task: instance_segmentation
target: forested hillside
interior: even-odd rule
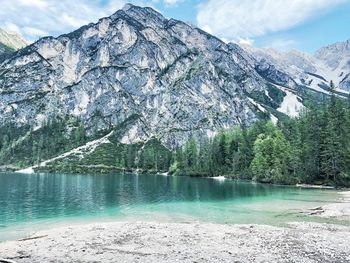
[[[36,169],[41,171],[84,172],[90,171],[95,172],[128,171],[138,170],[140,172],[164,172],[169,171],[171,175],[208,176],[214,176],[223,175],[236,178],[253,180],[268,183],[292,184],[299,183],[311,183],[335,185],[350,185],[350,116],[350,102],[333,95],[319,105],[315,105],[306,110],[297,118],[290,118],[286,116],[275,125],[268,118],[261,120],[250,126],[243,125],[223,130],[213,137],[192,138],[183,146],[174,150],[168,149],[155,138],[147,141],[134,144],[121,143],[117,131],[106,130],[93,137],[87,135],[83,123],[75,119],[65,119],[47,123],[44,127],[33,130],[19,129],[11,126],[7,126],[1,130],[2,138],[0,145],[0,160],[2,164],[20,167],[39,165]],[[83,145],[89,141],[94,150],[75,150],[77,154],[73,152],[63,158],[59,158],[41,166],[40,163]],[[110,134],[104,143],[95,144],[92,140],[106,136]]]
[[[349,185],[350,181],[350,102],[340,99],[333,94],[328,102],[312,107],[304,112],[299,118],[287,118],[275,125],[268,121],[260,121],[249,127],[244,126],[234,128],[229,131],[222,131],[212,139],[204,138],[198,143],[193,139],[182,148],[177,150],[175,154],[175,161],[170,169],[171,173],[178,175],[228,175],[236,178],[251,179],[261,182],[289,184],[302,183],[311,183],[345,185]]]
[[[70,118],[52,120],[44,124],[43,127],[32,128],[29,126],[17,127],[12,124],[7,124],[0,128],[0,165],[6,165],[14,167],[24,167],[37,164],[47,159],[79,146],[84,143],[89,139],[86,135],[83,124],[79,120]]]

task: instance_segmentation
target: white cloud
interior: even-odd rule
[[[208,0],[198,6],[197,23],[201,28],[206,29],[210,28],[211,32],[219,37],[229,39],[252,38],[264,35],[268,33],[275,32],[288,29],[300,24],[306,20],[321,14],[334,7],[350,0]]]
[[[249,38],[240,38],[239,36],[238,41],[238,43],[242,45],[244,45],[253,46],[254,42],[254,40]]]
[[[23,34],[28,35],[38,38],[40,37],[49,35],[50,34],[46,31],[42,30],[38,28],[32,27],[28,27],[26,26],[22,28],[20,33],[25,33]]]
[[[14,31],[23,35],[28,41],[34,41],[41,37],[49,35],[57,36],[61,34],[68,33],[82,26],[92,22],[96,22],[100,18],[111,15],[124,6],[127,2],[131,2],[136,5],[145,6],[153,6],[156,4],[161,4],[167,7],[174,7],[185,0],[94,0],[0,0],[0,27],[8,31]]]
[[[294,48],[296,45],[297,44],[295,40],[289,39],[276,39],[270,42],[269,42],[267,46],[264,47],[269,48],[273,48],[280,51],[288,51]]]
[[[82,25],[87,24],[90,22],[88,21],[84,19],[78,18],[71,15],[72,14],[63,13],[62,15],[61,13],[60,19],[62,22],[68,26],[70,26],[76,28]],[[93,21],[89,21],[91,22]]]
[[[213,32],[209,25],[206,25],[202,27],[203,30],[210,34],[213,34]]]
[[[26,38],[31,41],[37,40],[40,37],[51,35],[57,35],[69,32],[91,22],[96,22],[99,18],[111,15],[123,6],[127,0],[109,0],[107,4],[102,5],[100,0],[13,0],[1,0],[0,17],[0,26],[9,31],[15,31],[22,34]],[[142,0],[136,0],[135,3],[141,3]]]
[[[185,0],[152,0],[153,5],[154,4],[158,4],[161,3],[165,4],[165,6],[169,7],[173,7],[178,5],[180,3],[184,1]]]
[[[37,8],[42,9],[46,8],[48,5],[48,3],[42,0],[19,0],[19,3],[22,5],[26,6],[33,7]]]
[[[167,5],[173,6],[179,4],[177,3],[182,2],[182,0],[164,0],[164,3]]]
[[[7,32],[11,32],[20,33],[20,29],[17,25],[10,22],[6,22],[3,26],[3,30],[4,28]]]

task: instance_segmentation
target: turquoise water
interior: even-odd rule
[[[157,175],[139,175],[129,174],[95,175],[35,174],[31,175],[10,173],[0,173],[0,241],[24,237],[38,230],[70,224],[78,224],[87,222],[114,221],[125,221],[194,222],[192,221],[219,223],[252,223],[280,225],[288,221],[307,220],[314,220],[299,214],[300,210],[313,207],[330,202],[334,202],[337,195],[335,191],[327,190],[315,190],[259,184],[248,182],[229,180],[222,181],[208,178],[172,177]]]

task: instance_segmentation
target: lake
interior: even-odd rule
[[[0,173],[0,241],[25,237],[33,234],[38,230],[60,226],[102,221],[126,221],[189,222],[235,223],[250,223],[280,225],[290,221],[311,220],[317,220],[297,214],[301,209],[315,207],[330,202],[334,202],[338,195],[334,190],[308,189],[261,184],[232,180],[219,180],[208,178],[176,177],[157,175],[116,174],[108,175],[98,175],[90,174],[80,175],[58,174],[34,174]]]

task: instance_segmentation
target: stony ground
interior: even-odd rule
[[[350,227],[311,223],[295,223],[283,228],[269,226],[251,225],[186,224],[167,223],[114,223],[96,224],[70,228],[64,228],[37,233],[36,239],[8,242],[0,244],[0,251],[1,257],[18,262],[38,263],[49,262],[200,262],[338,262],[350,262]]]
[[[20,263],[69,262],[140,262],[144,263],[171,262],[267,262],[304,262],[341,263],[350,262],[350,226],[343,226],[330,224],[308,223],[291,223],[284,227],[277,227],[262,225],[226,225],[202,223],[173,223],[119,222],[113,223],[94,224],[62,228],[39,232],[29,239],[0,243],[0,258]],[[326,206],[315,213],[310,213],[319,216],[341,219],[349,223],[349,193],[346,193],[342,203]]]

